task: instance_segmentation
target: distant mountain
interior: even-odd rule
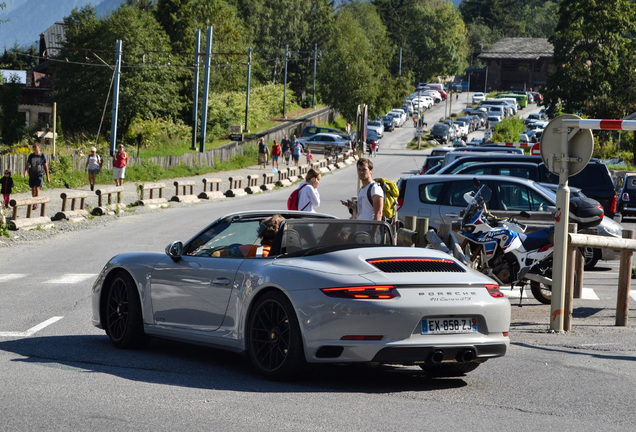
[[[88,4],[93,4],[99,17],[117,9],[124,0],[3,0],[6,4],[5,9],[0,12],[0,20],[9,20],[0,25],[0,49],[13,47],[16,42],[20,46],[28,46],[39,43],[40,34],[56,22],[61,21],[75,8],[80,8]]]

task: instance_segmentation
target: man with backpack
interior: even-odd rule
[[[353,205],[352,201],[341,201],[342,204],[349,208],[352,212],[354,219],[363,220],[376,220],[381,221],[384,213],[384,192],[381,185],[373,180],[373,164],[369,159],[361,158],[356,163],[358,177],[361,182],[361,187],[358,192],[357,199],[357,205]],[[371,195],[371,200],[367,197]]]
[[[46,157],[41,151],[40,143],[36,141],[32,146],[34,152],[28,156],[27,163],[25,169],[25,178],[28,174],[29,180],[29,184],[32,193],[32,197],[39,197],[41,189],[43,185],[43,178],[45,173],[48,184],[50,181],[49,170]],[[32,208],[37,209],[38,205],[34,204]]]

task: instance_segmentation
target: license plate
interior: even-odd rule
[[[469,333],[478,331],[477,324],[477,319],[468,317],[469,318],[451,318],[429,319],[422,319],[421,328],[421,334],[437,334],[460,333]]]

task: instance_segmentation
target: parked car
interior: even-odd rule
[[[395,123],[396,127],[402,127],[406,120],[406,116],[404,112],[405,111],[400,110],[399,113],[397,110],[393,110],[389,112],[388,111],[387,115],[391,116],[395,119]]]
[[[311,125],[305,127],[302,132],[301,137],[309,137],[316,134],[321,133],[334,133],[339,135],[345,133],[338,129],[322,126]]]
[[[528,115],[524,121],[526,125],[527,126],[534,123],[538,121],[543,121],[547,119],[542,114],[538,113],[530,113]]]
[[[427,156],[421,168],[419,173],[420,175],[425,174],[431,169],[442,163],[443,159],[443,156]]]
[[[445,154],[454,150],[454,148],[452,147],[436,147],[431,150],[430,156],[445,156]]]
[[[478,129],[479,121],[480,120],[477,120],[471,116],[462,116],[464,117],[459,117],[455,119],[455,122],[460,121],[466,122],[468,125],[468,132],[470,133]]]
[[[478,179],[481,184],[487,185],[493,193],[487,209],[518,212],[551,211],[556,210],[556,196],[554,192],[534,181],[522,178],[493,175],[420,175],[400,178],[398,183],[400,192],[398,200],[398,213],[400,220],[407,216],[428,217],[430,228],[437,228],[442,223],[451,223],[458,220],[461,212],[467,205],[463,195],[475,189],[474,179]],[[604,214],[598,209],[599,203],[592,199],[572,197],[570,206],[572,222],[577,222],[582,227],[598,225]]]
[[[436,123],[432,128],[429,135],[429,139],[435,140],[441,143],[446,143],[450,141],[450,126],[443,123]]]
[[[382,121],[376,120],[368,123],[367,128],[367,130],[371,130],[375,132],[378,136],[380,138],[382,138],[384,133],[384,126]]]
[[[377,145],[377,149],[379,152],[379,138],[376,132],[370,129],[367,133],[366,143],[367,145],[367,149],[370,153],[370,149],[372,149],[372,145],[375,143]]]
[[[636,216],[636,173],[625,173],[623,180],[623,184],[618,198],[617,207],[617,212],[620,213],[623,218],[626,217]]]
[[[607,261],[620,259],[620,250],[605,249],[586,247],[581,247],[580,249],[584,257],[584,270],[591,270],[595,267],[599,260]],[[608,217],[604,216],[600,224],[591,228],[585,228],[579,231],[579,233],[596,235],[613,238],[622,238],[623,227],[619,223]],[[570,187],[570,195],[576,197],[583,197],[585,196],[581,189],[574,187]],[[543,186],[552,190],[556,193],[558,186],[557,184],[542,183]]]
[[[480,92],[477,92],[472,95],[472,102],[473,104],[481,102],[486,100],[486,96],[484,93]]]
[[[603,207],[605,216],[613,218],[617,211],[617,196],[611,174],[606,166],[602,161],[593,158],[581,172],[568,178],[569,186],[579,188],[587,197],[597,200]],[[470,164],[490,162],[525,162],[536,163],[539,167],[539,181],[543,183],[559,184],[558,176],[549,172],[543,163],[540,156],[531,156],[520,154],[479,154],[475,153],[465,154],[456,160],[446,162],[443,168],[439,170],[438,174],[446,174],[455,173]],[[504,149],[513,147],[493,147],[481,146],[479,148]]]
[[[488,122],[490,130],[495,130],[497,125],[501,121],[501,117],[497,115],[490,115],[488,118]]]
[[[327,150],[339,152],[345,151],[352,148],[352,140],[343,139],[341,136],[331,133],[319,133],[306,138],[299,138],[298,140],[303,146],[305,150],[310,149],[314,151],[318,150],[323,152]]]
[[[338,219],[313,213],[285,212],[268,256],[248,257],[243,250],[259,243],[261,221],[281,211],[254,211],[227,215],[217,220],[186,242],[174,241],[162,252],[136,252],[119,254],[107,262],[92,287],[92,324],[103,330],[116,348],[141,349],[149,337],[214,347],[244,354],[256,371],[267,379],[288,380],[302,375],[307,363],[361,363],[417,365],[428,375],[444,377],[461,376],[488,360],[505,355],[509,347],[510,303],[491,279],[460,263],[446,253],[430,249],[394,246],[390,227],[385,222]]]
[[[543,97],[540,93],[536,92],[531,92],[533,96],[534,102],[539,106],[543,104]]]
[[[385,115],[383,117],[382,115],[382,120],[383,126],[385,131],[393,131],[395,128],[395,119],[393,116]]]

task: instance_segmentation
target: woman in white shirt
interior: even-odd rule
[[[318,189],[317,191],[321,178],[321,173],[313,169],[309,169],[304,180],[299,187],[298,198],[298,210],[308,212],[316,212],[316,208],[320,206],[320,195]]]

